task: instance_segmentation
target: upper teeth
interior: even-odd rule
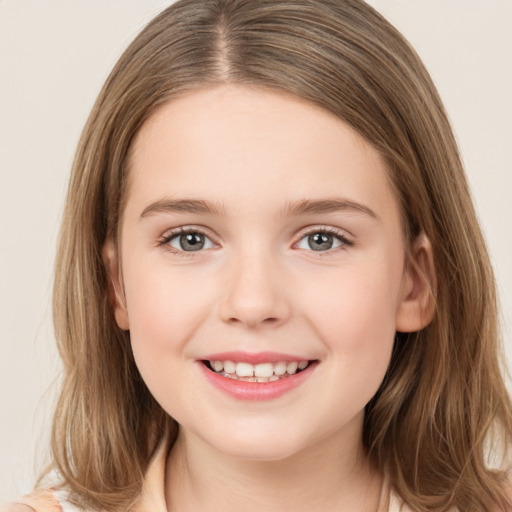
[[[287,373],[291,375],[295,374],[298,369],[303,370],[308,366],[308,361],[304,360],[299,362],[290,362],[282,361],[274,363],[262,363],[254,365],[246,362],[240,362],[236,363],[230,360],[224,361],[215,360],[217,361],[209,361],[212,369],[217,372],[221,372],[223,371],[228,374],[235,374],[240,377],[264,377],[281,376]]]

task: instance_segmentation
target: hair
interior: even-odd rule
[[[54,303],[55,332],[64,368],[62,390],[54,418],[52,437],[53,462],[76,501],[93,508],[124,511],[135,501],[158,440],[165,435],[175,440],[178,427],[149,393],[135,365],[128,334],[115,324],[108,275],[102,260],[102,248],[108,236],[116,240],[127,188],[131,143],[145,121],[164,103],[199,88],[236,84],[290,94],[330,111],[353,128],[383,156],[402,211],[405,237],[409,245],[422,232],[432,243],[436,285],[433,290],[436,306],[433,321],[418,333],[397,333],[389,370],[377,394],[366,407],[363,438],[370,459],[378,470],[387,473],[396,492],[416,511],[446,510],[454,505],[465,512],[485,509],[494,503],[505,509],[504,471],[489,469],[489,453],[507,454],[512,428],[512,409],[503,378],[494,277],[455,142],[442,102],[421,60],[400,33],[362,0],[180,0],[159,14],[126,49],[104,85],[84,129],[75,157],[62,224],[55,270]]]

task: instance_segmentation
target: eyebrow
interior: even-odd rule
[[[378,218],[377,214],[368,207],[362,204],[351,200],[341,198],[329,198],[319,200],[305,199],[291,202],[287,202],[281,212],[281,216],[296,216],[308,214],[334,213],[338,212],[347,211],[363,213],[377,220]],[[225,216],[226,214],[224,206],[203,200],[189,199],[176,199],[164,198],[150,204],[143,210],[139,218],[141,220],[150,215],[160,213],[187,213],[217,216]]]
[[[187,199],[176,199],[164,198],[148,205],[142,212],[139,218],[141,220],[150,215],[158,213],[192,213],[206,215],[225,216],[225,210],[223,206],[214,204],[203,200]]]
[[[378,219],[377,214],[370,208],[360,203],[350,200],[342,198],[326,198],[328,199],[314,200],[306,199],[294,202],[288,202],[282,212],[284,216],[294,216],[306,214],[333,213],[344,211],[349,211],[363,213],[375,219]]]

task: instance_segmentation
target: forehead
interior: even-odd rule
[[[279,93],[231,85],[191,92],[162,106],[146,123],[139,132],[131,148],[128,202],[136,202],[139,209],[144,207],[144,203],[166,195],[211,199],[233,209],[256,208],[261,211],[273,205],[306,197],[313,198],[337,195],[346,196],[356,201],[373,203],[380,198],[393,199],[385,164],[379,153],[350,127],[331,113],[295,97]]]

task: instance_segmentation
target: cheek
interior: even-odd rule
[[[146,268],[144,273],[126,277],[126,294],[131,337],[134,354],[139,366],[147,367],[161,366],[161,361],[167,357],[181,353],[197,328],[202,322],[209,309],[207,296],[193,277],[187,277],[186,273],[171,273],[167,268]]]
[[[367,269],[362,272],[346,268],[339,272],[335,272],[325,276],[325,286],[317,280],[313,286],[308,287],[308,293],[311,313],[318,319],[315,323],[332,336],[342,336],[346,333],[353,332],[378,332],[383,328],[394,331],[397,302],[400,289],[395,279],[386,271],[379,268]]]
[[[342,372],[356,379],[368,379],[370,387],[378,386],[386,371],[390,358],[396,330],[396,311],[400,293],[401,273],[401,266],[384,261],[376,261],[373,265],[365,266],[364,270],[352,267],[336,270],[323,281],[317,281],[314,286],[309,286],[308,301],[309,321],[316,329],[320,338],[324,343],[326,352],[342,366]]]

